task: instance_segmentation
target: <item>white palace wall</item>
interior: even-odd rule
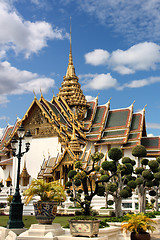
[[[52,137],[48,138],[39,138],[41,139],[36,138],[32,139],[29,152],[24,154],[24,155],[21,160],[21,169],[20,171],[21,173],[24,166],[24,161],[26,161],[26,167],[27,171],[31,177],[30,182],[33,178],[37,178],[37,175],[44,160],[45,159],[43,158],[48,159],[49,155],[51,157],[56,157],[58,152],[60,148],[60,144],[58,142],[58,137]],[[16,172],[17,167],[17,163],[18,161],[16,157],[14,157],[13,162],[13,175],[12,180],[13,180],[12,184],[14,188],[16,184],[16,178],[17,170]],[[24,150],[24,145],[23,148]]]

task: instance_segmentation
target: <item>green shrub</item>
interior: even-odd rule
[[[141,160],[141,164],[144,165],[148,165],[149,160],[145,158],[144,158],[142,159]]]
[[[80,189],[79,188],[78,193],[83,193],[83,191],[84,190]]]
[[[98,186],[98,190],[97,195],[100,196],[104,196],[105,189],[104,185],[100,184]]]
[[[71,192],[70,188],[69,190],[68,188],[66,191],[67,194],[70,194]]]
[[[68,187],[72,186],[72,182],[71,181],[67,181],[66,183],[66,187]]]
[[[157,157],[156,159],[160,164],[160,157]]]
[[[128,198],[130,194],[129,193],[126,189],[122,189],[119,194],[121,194],[119,195],[123,198]]]
[[[139,179],[138,177],[135,181],[137,185],[137,186],[143,184],[143,179],[139,177]]]
[[[70,228],[70,224],[68,223],[67,223],[62,227],[65,228]]]
[[[159,180],[155,179],[153,181],[153,185],[158,187],[159,185]]]
[[[112,200],[108,200],[107,203],[109,206],[114,204],[114,201]]]
[[[101,222],[100,220],[99,228],[103,228],[110,227],[108,223],[106,222],[104,221],[106,220],[102,220]]]
[[[95,171],[99,171],[100,170],[100,166],[96,165],[98,166],[95,166],[94,170],[95,168]]]
[[[68,177],[72,179],[77,173],[76,170],[70,170],[68,174]]]
[[[120,160],[121,159],[123,155],[122,150],[121,150],[118,148],[111,148],[108,153],[108,157],[113,160],[116,161]]]
[[[155,203],[155,199],[152,198],[151,201],[152,204]]]
[[[154,185],[155,184],[151,181],[146,181],[145,184],[145,186],[149,187],[153,187]]]
[[[75,179],[74,184],[76,185],[74,186],[78,186],[77,187],[81,185],[81,181],[79,179]]]
[[[73,218],[70,219],[72,220],[98,220],[95,216],[83,215],[79,215],[81,216],[76,216]]]
[[[135,160],[131,160],[132,167],[133,166],[137,165],[136,164],[136,161]]]
[[[146,148],[142,145],[139,145],[135,146],[132,150],[132,155],[136,157],[146,157],[147,153]]]
[[[77,161],[75,164],[75,168],[76,168],[80,169],[82,166],[82,162],[81,161]]]
[[[142,176],[146,179],[152,180],[154,177],[151,171],[149,170],[145,170],[142,172]]]
[[[124,166],[123,174],[127,175],[132,173],[133,171],[133,167],[131,163],[126,163],[122,166]]]
[[[135,181],[132,180],[128,182],[127,185],[128,187],[129,185],[129,188],[133,189],[137,188],[135,187],[137,186]]]
[[[152,191],[149,191],[149,195],[152,196],[156,196],[156,192],[154,190],[150,190]]]
[[[122,162],[123,164],[127,163],[131,163],[131,159],[128,157],[124,157],[122,158]]]
[[[115,183],[110,183],[112,182],[108,183],[107,188],[107,190],[111,192],[115,192],[117,189],[117,184]]]
[[[148,165],[151,169],[155,169],[159,167],[159,165],[158,161],[154,160],[150,160],[148,163]]]
[[[160,172],[156,172],[158,173],[154,173],[154,178],[158,180],[160,180]]]
[[[155,212],[146,212],[145,215],[150,218],[155,218],[156,217]]]
[[[145,169],[142,167],[138,167],[135,169],[135,173],[138,174],[142,174],[142,173]]]
[[[109,176],[107,175],[102,175],[100,178],[100,180],[107,181]]]

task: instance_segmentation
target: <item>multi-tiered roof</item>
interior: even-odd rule
[[[98,97],[96,97],[94,101],[88,102],[87,101],[82,91],[78,78],[75,73],[73,62],[71,40],[71,33],[70,36],[70,48],[68,68],[60,89],[58,95],[53,97],[51,101],[45,99],[42,94],[39,100],[35,96],[34,99],[22,120],[17,122],[14,127],[7,127],[1,140],[0,150],[2,155],[7,150],[6,147],[9,146],[11,139],[16,133],[18,125],[23,124],[26,129],[30,129],[33,136],[36,138],[57,136],[65,149],[62,155],[58,155],[55,159],[50,159],[43,163],[45,174],[49,174],[46,169],[47,169],[47,165],[50,173],[52,168],[59,165],[66,153],[73,159],[81,158],[85,166],[89,168],[89,157],[91,150],[86,150],[86,144],[91,143],[96,146],[106,146],[106,152],[108,148],[107,146],[116,145],[124,149],[131,149],[140,143],[146,147],[148,156],[156,156],[160,155],[160,137],[147,137],[145,121],[145,106],[142,111],[135,113],[133,112],[134,103],[129,106],[129,107],[111,110],[111,99],[105,105],[98,105]]]

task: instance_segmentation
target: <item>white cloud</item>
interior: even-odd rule
[[[160,62],[160,46],[154,43],[150,42],[144,42],[133,46],[127,50],[126,51],[120,50],[119,49],[113,52],[112,53],[109,62],[112,65],[113,69],[122,74],[124,70],[123,69],[124,68],[128,69],[127,75],[129,73],[133,73],[138,70],[145,70],[156,69],[156,64]],[[121,69],[122,66],[122,70]]]
[[[146,126],[147,124],[147,128],[152,129],[160,129],[160,124],[158,123],[147,123]]]
[[[85,60],[87,64],[90,64],[96,66],[101,65],[105,65],[109,57],[109,53],[105,50],[99,49],[95,49],[95,50],[86,54],[85,55]]]
[[[91,102],[91,101],[95,100],[95,97],[88,95],[85,96],[85,97],[87,101],[87,102]]]
[[[8,51],[6,50],[13,49],[16,53],[23,52],[25,55],[25,57],[29,57],[32,53],[37,53],[43,48],[47,46],[47,41],[50,39],[63,39],[69,36],[65,33],[64,33],[62,29],[55,28],[54,30],[50,24],[44,21],[35,21],[37,22],[26,21],[20,16],[14,8],[12,4],[7,4],[7,1],[1,0],[0,3],[0,14],[1,18],[0,25],[0,50],[3,49],[3,51]]]
[[[0,104],[8,102],[7,95],[19,94],[23,94],[35,91],[37,94],[41,89],[45,94],[49,89],[49,88],[53,87],[55,82],[53,79],[40,76],[38,74],[27,71],[22,71],[12,66],[9,62],[5,61],[4,62],[0,62]]]
[[[0,116],[0,120],[8,120],[9,118],[5,116]],[[1,128],[0,127],[0,129],[1,129]]]
[[[129,83],[127,83],[121,86],[120,88],[122,89],[126,87],[131,88],[138,88],[150,85],[156,83],[160,82],[160,77],[152,77],[148,78],[139,80],[134,80]]]
[[[136,72],[136,71],[145,70],[143,71],[150,70],[155,70],[158,66],[160,63],[160,46],[154,43],[150,42],[143,42],[145,43],[141,43],[134,45],[128,49],[124,51],[119,49],[115,51],[114,51],[110,54],[105,50],[100,49],[96,49],[93,51],[86,54],[85,55],[86,64],[87,63],[95,66],[100,65],[106,65],[113,70],[121,74],[132,74]]]
[[[131,42],[135,41],[148,40],[154,39],[159,41],[160,35],[159,27],[160,25],[160,16],[159,18],[160,7],[159,0],[145,0],[126,0],[128,1],[120,0],[101,0],[97,1],[93,0],[79,0],[78,3],[82,10],[86,12],[92,16],[96,16],[102,24],[106,24],[107,26],[111,26],[114,31],[122,34]]]
[[[4,105],[8,103],[9,101],[6,95],[5,94],[1,94],[0,97],[0,104],[3,104]]]
[[[109,73],[107,74],[92,74],[80,75],[80,77],[83,81],[84,83],[83,88],[86,89],[102,90],[103,89],[116,88],[118,87],[118,83],[116,79],[112,78],[111,74]]]
[[[150,133],[151,134],[147,134],[147,137],[154,137],[154,134]]]

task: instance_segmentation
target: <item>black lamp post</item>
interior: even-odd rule
[[[24,137],[25,130],[23,126],[22,125],[18,128],[17,132],[19,140],[18,142],[15,137],[13,137],[11,142],[12,152],[14,157],[17,157],[18,161],[17,176],[17,180],[15,194],[13,195],[13,199],[10,206],[9,219],[7,226],[7,228],[11,229],[12,228],[23,228],[24,226],[23,219],[22,221],[23,209],[23,204],[21,200],[21,196],[19,190],[20,165],[22,156],[27,152],[29,151],[30,147],[30,142],[32,138],[32,136],[30,132],[30,130],[29,129]],[[22,152],[22,145],[23,137],[25,141],[25,150],[26,151]],[[18,152],[16,155],[16,151],[18,150]]]

